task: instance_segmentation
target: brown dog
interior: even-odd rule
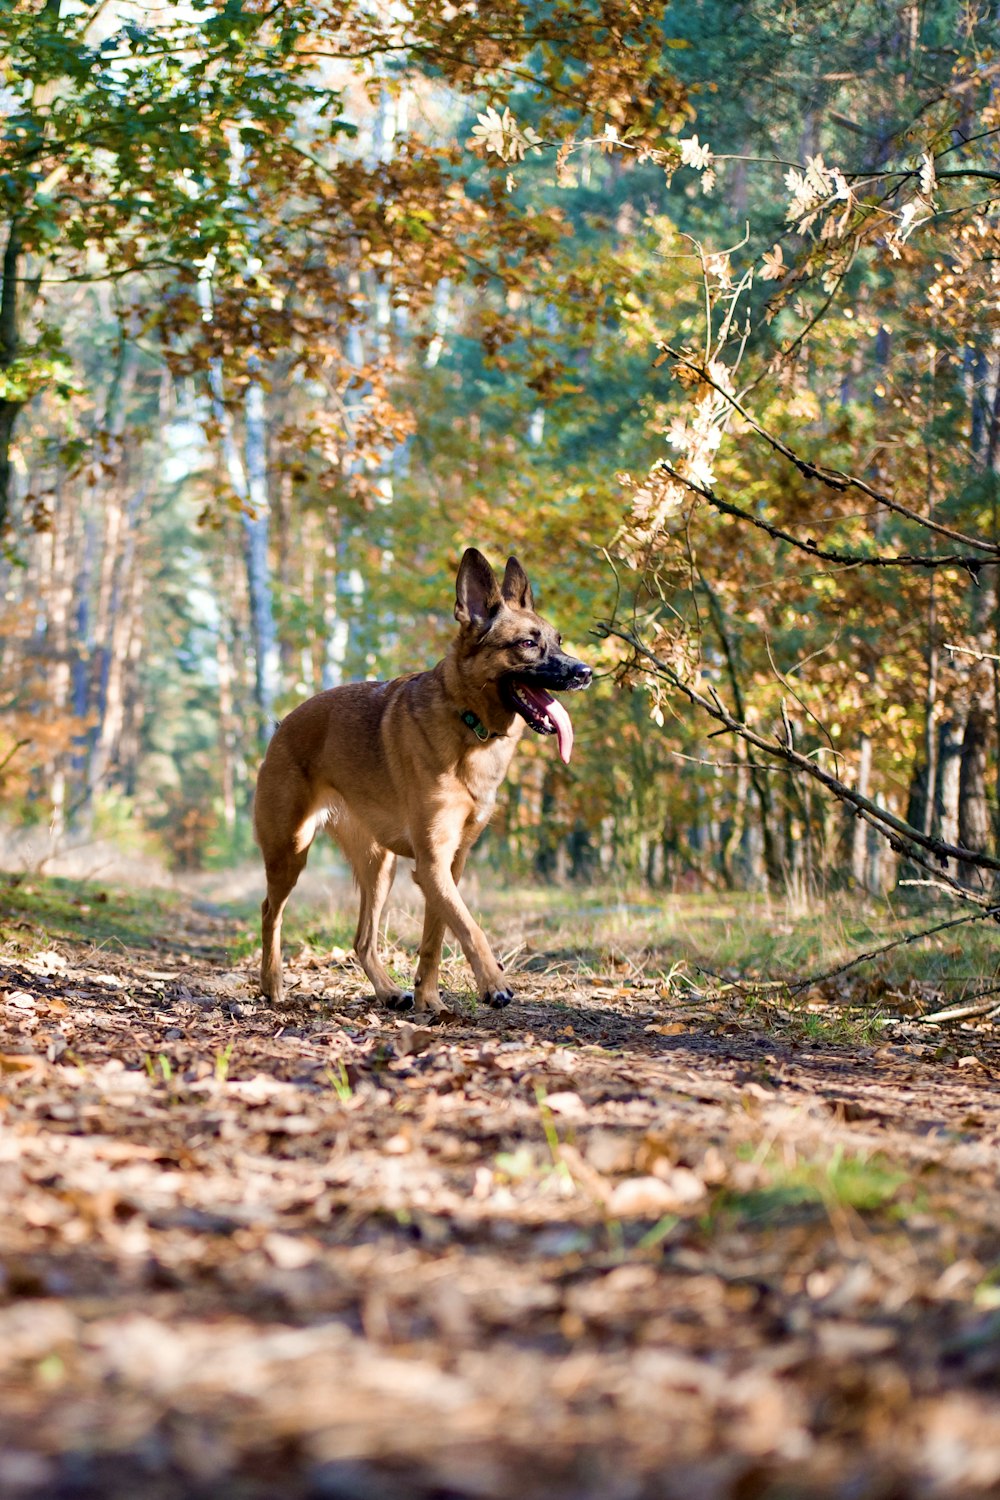
[[[267,896],[262,907],[261,992],[276,1002],[282,1001],[281,923],[284,906],[304,866],[316,830],[328,824],[352,866],[362,896],[354,950],[379,999],[393,1009],[441,1012],[438,982],[441,947],[446,926],[455,934],[474,972],[480,1000],[498,1007],[514,998],[483,933],[470,914],[457,887],[469,851],[487,823],[525,722],[537,733],[556,734],[563,759],[568,761],[573,737],[569,714],[547,691],[585,688],[592,678],[590,667],[563,652],[559,635],[534,611],[531,587],[519,561],[510,557],[501,586],[481,552],[468,548],[457,573],[455,615],[461,628],[447,655],[435,668],[384,682],[350,683],[319,694],[297,707],[277,728],[260,771],[255,797],[255,828],[266,866]],[[381,963],[378,951],[379,922],[394,877],[397,855],[415,860],[415,878],[426,899],[414,995],[400,991]]]

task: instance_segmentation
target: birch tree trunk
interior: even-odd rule
[[[70,534],[73,513],[64,498],[60,497],[53,516],[50,540],[49,575],[47,596],[48,612],[46,643],[49,666],[49,699],[55,722],[56,742],[47,770],[50,790],[50,832],[53,845],[58,844],[66,832],[66,749],[58,744],[62,729],[60,722],[67,714],[70,703],[71,671],[69,656],[69,621],[72,599],[72,584],[69,574]]]
[[[101,713],[88,771],[88,787],[91,800],[107,787],[125,722],[126,693],[134,638],[140,631],[139,605],[141,585],[139,539],[146,517],[149,499],[145,490],[140,490],[125,508],[119,498],[117,505],[122,542],[112,581],[108,612],[108,632],[102,652],[102,694]]]
[[[273,610],[269,558],[270,513],[267,494],[266,439],[263,389],[257,380],[248,385],[244,408],[245,440],[245,502],[242,518],[254,653],[255,702],[258,715],[258,736],[262,749],[270,736],[279,672],[278,649]]]
[[[213,359],[208,374],[213,415],[219,429],[223,458],[229,483],[240,502],[244,562],[247,582],[254,671],[254,702],[256,711],[258,747],[262,750],[270,736],[279,665],[272,601],[269,556],[269,509],[267,489],[265,415],[263,390],[258,380],[250,381],[244,402],[244,450],[242,455],[233,430],[232,416],[225,403],[221,362]]]

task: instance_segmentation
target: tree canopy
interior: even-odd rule
[[[4,7],[4,270],[0,311],[0,496],[7,515],[4,778],[24,808],[63,825],[123,802],[154,828],[187,828],[177,859],[225,858],[237,848],[251,773],[272,715],[342,676],[391,673],[430,661],[448,637],[453,566],[463,544],[519,550],[577,646],[629,689],[595,698],[571,772],[531,747],[495,843],[498,855],[549,872],[618,870],[656,881],[849,882],[882,890],[900,877],[980,889],[995,849],[998,453],[996,51],[990,14],[975,5],[796,3],[368,8],[344,5],[69,6],[53,1]]]

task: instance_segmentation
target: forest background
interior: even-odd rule
[[[454,568],[464,545],[523,558],[547,613],[603,678],[576,710],[577,752],[566,769],[543,740],[526,745],[483,856],[520,874],[813,891],[848,885],[884,892],[901,877],[986,901],[996,857],[1000,406],[997,34],[993,3],[766,0],[463,6],[444,0],[382,10],[343,3],[32,4],[0,4],[3,262],[0,292],[0,777],[7,824],[47,830],[52,843],[104,835],[159,848],[176,868],[229,865],[252,852],[248,804],[272,719],[324,686],[429,666],[450,639]]]

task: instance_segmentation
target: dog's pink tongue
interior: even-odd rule
[[[547,715],[556,728],[559,753],[564,763],[569,763],[574,741],[574,733],[570,716],[562,704],[556,698],[551,698],[546,707]]]
[[[535,708],[547,716],[554,728],[557,735],[559,753],[565,763],[569,763],[574,741],[573,727],[568,713],[561,703],[545,690],[539,687],[530,685],[522,681],[519,685],[520,692],[530,699]]]

